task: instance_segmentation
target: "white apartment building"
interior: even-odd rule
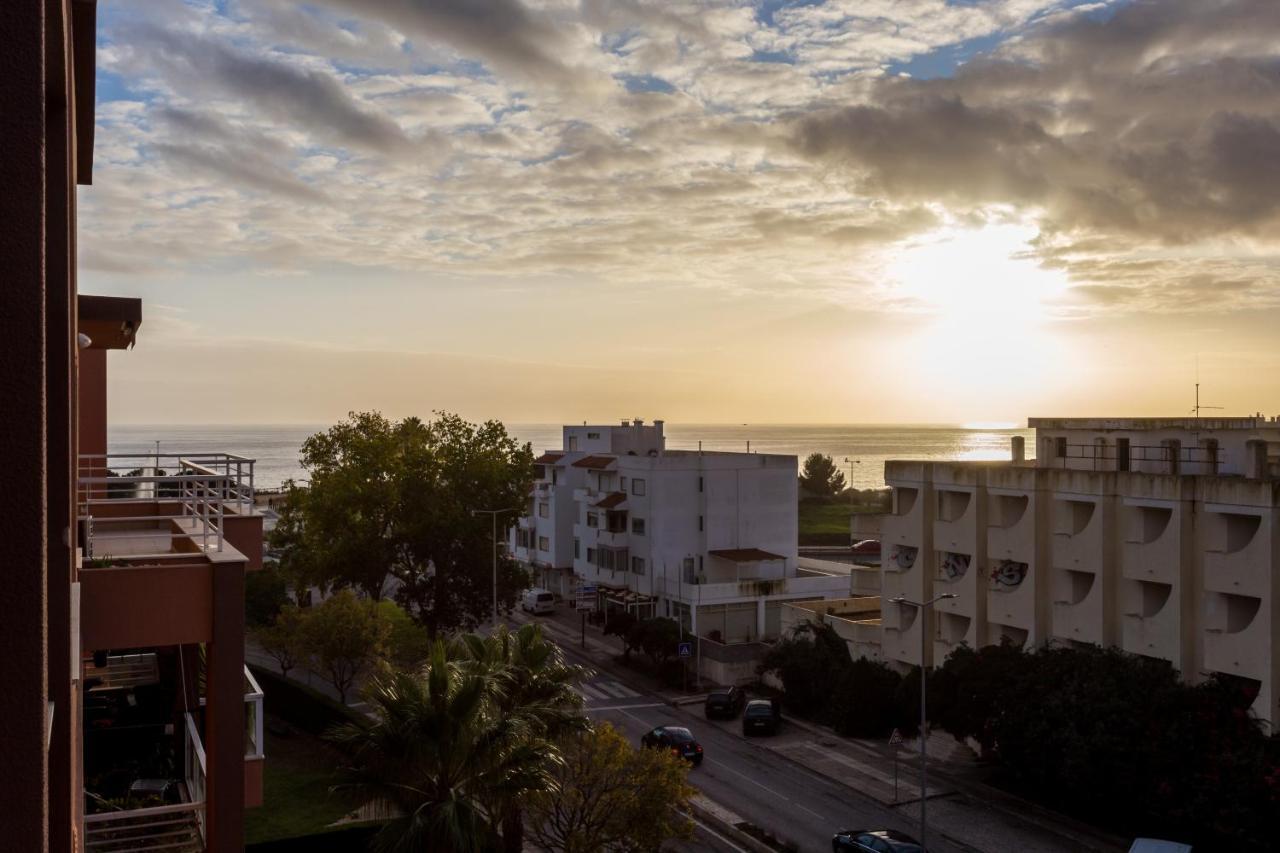
[[[539,584],[567,598],[582,584],[596,584],[601,607],[625,607],[640,616],[660,615],[678,618],[691,633],[727,644],[777,638],[782,602],[849,596],[850,575],[801,568],[798,561],[797,457],[771,454],[666,450],[662,420],[647,426],[639,419],[606,426],[564,426],[562,450],[548,451],[535,461],[539,468],[527,513],[510,533],[509,548],[516,558],[535,570]]]
[[[1015,438],[1009,462],[887,462],[884,476],[893,493],[892,512],[882,518],[882,658],[904,665],[920,664],[922,630],[928,630],[924,664],[940,663],[959,643],[979,647],[1008,639],[1028,647],[1046,642],[1106,645],[1170,661],[1191,683],[1216,673],[1234,678],[1257,695],[1253,710],[1266,721],[1280,721],[1280,577],[1280,419],[1252,418],[1081,419],[1031,418],[1036,434],[1036,460],[1025,461],[1021,438]],[[944,591],[957,594],[921,618],[914,607],[889,603],[896,595],[923,602]]]

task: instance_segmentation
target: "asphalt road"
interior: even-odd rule
[[[601,673],[583,685],[589,715],[595,720],[607,720],[638,745],[641,735],[658,725],[686,725],[704,746],[704,762],[690,772],[690,782],[708,798],[783,841],[794,843],[800,851],[818,853],[829,852],[832,834],[840,828],[893,828],[915,835],[915,827],[896,813],[873,800],[741,737],[739,721],[705,721],[700,704],[675,708],[627,680],[625,673]],[[675,847],[681,850],[735,850],[703,832],[695,844]],[[930,853],[955,853],[955,849],[934,836],[929,843]],[[578,663],[591,664],[576,648],[565,646],[566,655]]]

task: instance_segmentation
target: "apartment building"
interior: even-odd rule
[[[91,183],[94,116],[95,4],[90,0],[62,2],[0,4],[0,30],[6,33],[7,72],[0,81],[0,109],[8,129],[0,206],[0,245],[6,277],[0,288],[0,400],[0,439],[8,453],[0,499],[0,531],[9,569],[0,588],[0,755],[5,773],[0,774],[0,848],[24,852],[101,850],[230,851],[243,849],[243,809],[262,800],[262,696],[243,665],[243,593],[245,572],[261,567],[261,517],[252,510],[252,461],[224,454],[153,454],[136,460],[107,454],[106,397],[108,353],[134,347],[143,319],[139,300],[80,295],[76,284],[76,186]]]
[[[516,522],[508,542],[511,554],[535,571],[541,584],[567,598],[582,584],[596,585],[601,608],[625,608],[641,616],[669,616],[680,620],[689,632],[727,644],[778,637],[781,604],[787,601],[846,597],[851,583],[848,573],[827,574],[798,565],[797,457],[771,454],[666,450],[662,420],[649,425],[638,419],[616,425],[563,427],[563,448],[540,455],[528,512]]]
[[[921,663],[921,632],[926,630],[925,665],[940,663],[957,645],[981,646],[1007,639],[1028,647],[1044,643],[1107,645],[1169,661],[1192,683],[1214,674],[1235,679],[1257,696],[1253,708],[1262,719],[1280,721],[1280,583],[1280,419],[1256,418],[1033,418],[1037,458],[1027,461],[1021,438],[1015,438],[1008,462],[888,462],[884,475],[893,492],[892,512],[882,518],[882,657],[905,666]],[[898,595],[921,602],[946,591],[956,594],[922,617],[914,607],[889,603]]]

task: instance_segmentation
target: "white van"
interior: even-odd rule
[[[524,611],[535,614],[552,612],[554,608],[554,595],[550,591],[540,588],[532,588],[523,593],[521,606]]]

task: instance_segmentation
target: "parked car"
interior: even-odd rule
[[[1138,838],[1133,841],[1128,853],[1192,853],[1192,846],[1182,843],[1164,840],[1145,838]]]
[[[777,703],[770,700],[756,699],[747,703],[742,720],[742,729],[744,737],[761,733],[771,735],[776,734],[781,723],[781,715]]]
[[[554,608],[554,594],[547,590],[539,588],[533,588],[524,592],[521,603],[521,607],[524,611],[535,614],[553,612]]]
[[[731,719],[737,716],[745,704],[745,693],[737,687],[732,686],[715,690],[707,695],[705,702],[705,716],[709,719],[719,716]]]
[[[851,851],[858,853],[925,853],[919,842],[904,833],[889,829],[879,830],[841,830],[834,835],[832,841],[832,853],[847,853]]]
[[[669,749],[672,753],[689,761],[696,766],[701,764],[703,757],[703,748],[697,741],[689,729],[675,726],[659,726],[643,735],[641,741],[642,746],[648,748],[662,748]]]
[[[854,542],[851,549],[855,554],[873,555],[877,555],[881,553],[881,540],[867,539]]]

